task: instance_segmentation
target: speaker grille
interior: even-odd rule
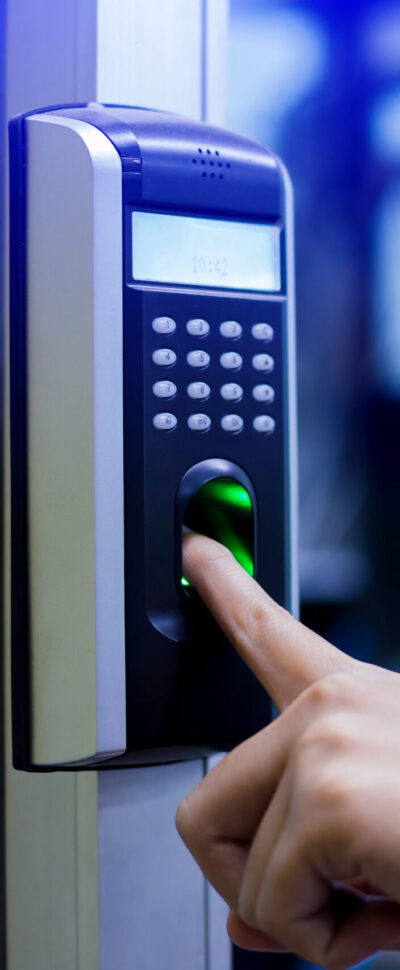
[[[211,149],[207,147],[198,147],[197,152],[192,158],[192,165],[196,166],[200,176],[204,178],[208,177],[212,179],[222,180],[226,175],[226,170],[231,169],[231,163],[225,160],[218,149]]]

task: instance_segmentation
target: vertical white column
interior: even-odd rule
[[[174,830],[174,811],[180,799],[201,778],[205,765],[199,761],[155,768],[73,774],[26,775],[11,768],[9,657],[10,624],[9,441],[5,440],[5,541],[6,713],[7,945],[9,970],[132,970],[158,970],[165,967],[182,970],[230,970],[230,953],[225,934],[225,910],[210,893]],[[32,5],[23,0],[8,0],[7,51],[7,116],[46,105],[92,100],[140,105],[168,110],[224,124],[225,55],[228,0],[56,0],[38,0]],[[5,423],[8,427],[8,386],[5,382]]]

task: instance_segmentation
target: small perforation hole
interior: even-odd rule
[[[207,172],[205,170],[204,172],[203,170],[202,175],[203,178],[207,176]]]
[[[206,163],[204,159],[202,159],[201,162],[202,165],[205,165]]]
[[[215,178],[215,173],[211,173],[211,178]]]
[[[197,164],[197,159],[193,158],[192,160],[193,164]]]
[[[219,179],[223,179],[224,175],[223,177],[223,174],[219,174]]]
[[[215,164],[213,163],[215,162],[211,161],[209,162],[210,166],[212,166]]]
[[[226,168],[230,168],[231,167],[229,162],[227,163],[226,164]]]
[[[217,150],[215,150],[214,154],[217,156],[219,156],[219,151]]]
[[[201,154],[202,154],[202,148],[199,147],[198,149],[198,153]]]
[[[211,155],[211,151],[212,150],[208,149],[206,150],[208,155]]]

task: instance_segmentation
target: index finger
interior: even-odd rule
[[[204,536],[194,533],[189,533],[183,536],[183,565],[185,573],[229,640],[281,710],[288,706],[301,692],[313,683],[328,675],[354,668],[356,662],[299,622],[275,602],[239,564],[226,547]]]

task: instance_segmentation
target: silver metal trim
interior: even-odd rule
[[[87,122],[41,113],[27,118],[28,172],[28,490],[31,633],[32,759],[34,764],[70,764],[112,757],[126,750],[124,584],[122,264],[122,178],[119,154],[106,136]]]
[[[294,243],[294,203],[292,182],[284,164],[277,158],[276,160],[284,182],[285,194],[286,263],[287,281],[287,321],[288,335],[287,339],[288,361],[288,473],[289,503],[288,540],[287,552],[289,567],[290,600],[288,609],[298,619],[300,608],[299,575],[299,552],[298,457],[297,408],[296,328],[295,313],[295,266]]]

